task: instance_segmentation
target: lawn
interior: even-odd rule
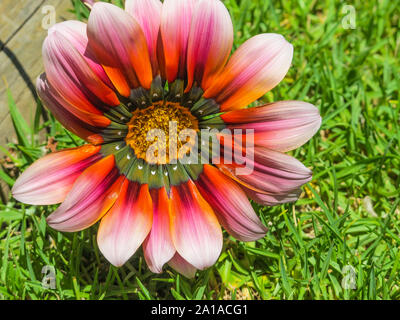
[[[167,267],[162,275],[154,275],[147,269],[142,252],[137,253],[123,268],[114,268],[101,256],[96,243],[97,226],[76,234],[61,233],[47,227],[45,219],[56,207],[24,206],[5,193],[0,208],[0,299],[292,299],[400,299],[400,140],[399,103],[400,69],[399,57],[400,41],[400,1],[352,1],[353,7],[347,7],[344,1],[312,1],[224,0],[235,23],[235,49],[249,37],[266,32],[280,33],[294,45],[295,50],[292,68],[283,82],[263,98],[263,102],[283,100],[304,100],[317,106],[323,118],[321,130],[313,139],[293,154],[314,171],[313,181],[305,186],[300,200],[293,204],[271,207],[253,206],[269,229],[265,238],[253,243],[239,242],[226,234],[223,252],[215,267],[199,272],[194,280],[188,280]],[[19,143],[1,147],[8,157],[2,161],[1,178],[10,186],[27,166],[56,147],[60,149],[82,144],[81,140],[64,130],[52,116],[45,122],[41,121],[41,107],[39,103],[34,123],[25,123],[10,93],[9,105]],[[85,19],[87,12],[74,0],[71,7],[80,19]],[[46,278],[53,270],[56,274],[56,283],[47,282]]]

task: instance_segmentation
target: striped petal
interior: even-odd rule
[[[243,187],[248,197],[257,203],[266,206],[274,206],[287,203],[294,202],[298,200],[301,194],[301,189],[293,190],[286,194],[270,194],[258,193],[250,189]]]
[[[195,0],[165,0],[162,7],[161,24],[160,28],[162,37],[163,47],[165,58],[165,72],[167,79],[170,83],[174,82],[177,78],[184,79],[185,75],[186,67],[188,41],[192,18]]]
[[[219,77],[204,94],[205,98],[214,98],[220,105],[221,111],[240,109],[247,106],[261,97],[281,82],[285,76],[290,67],[293,55],[293,47],[285,40],[283,36],[276,34],[262,34],[254,37],[245,42],[233,55]]]
[[[130,15],[134,17],[139,24],[143,31],[146,39],[151,61],[153,73],[154,77],[158,72],[157,49],[158,34],[159,34],[161,20],[162,4],[159,0],[127,0],[125,4],[125,9]]]
[[[183,258],[177,253],[174,256],[168,263],[174,270],[183,275],[187,278],[190,279],[194,278],[197,270],[195,267],[190,264]]]
[[[48,36],[44,42],[43,49],[44,64],[47,76],[52,85],[69,103],[86,111],[98,114],[102,113],[98,110],[103,110],[120,104],[118,99],[113,90],[108,87],[94,72],[90,67],[84,58],[74,46],[69,42],[67,38],[57,31],[52,31]]]
[[[83,57],[90,67],[99,78],[106,84],[112,89],[112,85],[102,66],[97,61],[94,54],[91,49],[88,45],[87,30],[87,25],[83,22],[74,20],[70,20],[55,24],[54,26],[49,29],[49,33],[56,31],[63,35],[74,47]]]
[[[151,190],[151,193],[153,201],[153,224],[150,232],[143,245],[144,255],[147,263],[151,271],[155,273],[161,273],[164,265],[174,257],[176,251],[172,241],[170,229],[169,199],[165,188],[157,190]]]
[[[312,172],[296,159],[288,155],[261,147],[254,147],[254,153],[251,157],[249,152],[245,158],[245,165],[238,165],[237,163],[229,164],[221,164],[217,166],[226,174],[250,189],[259,193],[275,195],[284,195],[294,190],[311,181],[312,177]],[[242,168],[245,166],[253,169],[251,174],[239,175],[235,172],[237,168]]]
[[[88,145],[78,148],[65,150],[50,154],[38,160],[27,169],[17,180],[12,189],[12,193],[15,199],[21,202],[34,205],[51,205],[61,203],[72,188],[74,183],[84,170],[89,167],[97,161],[101,159],[100,147]]]
[[[48,81],[46,75],[42,74],[37,80],[36,85],[38,94],[43,103],[51,112],[58,121],[68,130],[85,140],[95,145],[98,145],[104,142],[102,136],[96,133],[101,129],[98,128],[106,128],[111,122],[110,120],[103,116],[98,115],[86,112],[76,108],[65,101],[51,85]]]
[[[106,72],[116,89],[125,97],[129,97],[131,89],[141,86],[146,89],[151,88],[152,78],[152,71],[148,49],[145,36],[138,22],[130,15],[120,8],[111,4],[103,2],[99,2],[94,4],[88,23],[88,31],[89,45],[95,53],[97,58],[103,66]]]
[[[47,218],[49,226],[59,231],[70,232],[74,232],[83,230],[91,226],[101,219],[108,211],[112,206],[118,197],[119,191],[121,187],[122,179],[119,175],[118,170],[115,166],[115,160],[113,154],[99,161],[84,171],[75,182],[72,189],[64,201],[56,211]]]
[[[260,107],[238,110],[229,112],[221,116],[230,129],[254,129],[255,134],[254,137],[256,145],[263,146],[270,149],[283,152],[291,151],[303,145],[313,137],[319,129],[321,125],[321,118],[318,109],[311,104],[299,101],[282,101]]]
[[[138,183],[132,182],[125,179],[120,192],[118,199],[115,204],[102,220],[99,228],[97,240],[100,250],[110,263],[115,266],[119,267],[126,263],[129,259],[138,249],[150,231],[152,224],[152,202],[147,185],[140,186]]]
[[[185,260],[198,269],[203,270],[215,264],[221,252],[223,239],[221,229],[217,219],[210,205],[205,201],[192,181],[171,188],[171,202],[172,206],[171,213],[171,230],[173,243],[177,251]]]
[[[255,241],[265,236],[267,230],[254,211],[244,191],[233,180],[229,178],[214,167],[209,165],[205,165],[204,170],[196,182],[197,187],[207,202],[211,205],[215,212],[221,225],[234,237],[242,241]]]
[[[224,67],[229,57],[233,43],[233,25],[228,11],[224,5],[220,0],[199,0],[195,6],[190,33],[188,47],[188,89],[192,86],[193,81],[196,81],[204,90],[208,88],[215,78]]]

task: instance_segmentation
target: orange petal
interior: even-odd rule
[[[62,97],[58,93],[51,85],[48,81],[46,75],[42,74],[37,80],[37,85],[36,85],[38,94],[43,103],[51,112],[58,121],[68,130],[85,140],[96,145],[104,142],[103,138],[97,132],[103,128],[107,127],[111,122],[108,118],[96,114],[92,114],[76,108],[70,104]]]
[[[57,210],[47,218],[48,224],[53,228],[60,231],[69,232],[74,232],[83,230],[93,225],[104,216],[113,205],[117,198],[124,178],[120,176],[118,170],[115,166],[115,160],[114,155],[110,155],[90,167],[83,172],[76,181],[72,189],[65,200]]]
[[[47,76],[52,85],[58,92],[62,96],[73,105],[92,113],[99,114],[101,110],[108,106],[115,106],[121,104],[113,90],[106,85],[96,74],[91,68],[83,56],[61,32],[54,30],[47,37],[43,45],[43,55],[45,68]]]
[[[146,39],[144,34],[138,22],[129,14],[117,6],[103,2],[98,2],[94,4],[88,23],[88,31],[89,45],[95,53],[116,88],[126,97],[128,93],[127,85],[131,88],[135,88],[140,86],[146,89],[150,89],[152,81],[152,69]]]
[[[12,192],[14,198],[24,203],[36,205],[48,205],[57,204],[63,202],[69,192],[72,188],[74,183],[84,170],[102,158],[101,153],[99,155],[100,147],[87,145],[79,148],[68,149],[50,154],[38,160],[27,169],[23,173],[17,180],[13,187]]]
[[[163,267],[174,255],[176,251],[172,241],[170,229],[169,199],[165,188],[150,191],[153,199],[153,223],[150,234],[148,236],[143,245],[144,255],[147,263],[151,271],[155,273],[161,273]]]
[[[194,80],[205,90],[209,87],[215,78],[224,67],[229,57],[233,43],[233,25],[228,11],[222,2],[218,0],[199,0],[195,6],[189,38],[188,51],[188,88],[191,88]]]
[[[141,27],[143,31],[146,38],[153,70],[153,75],[156,75],[158,73],[157,50],[157,43],[161,20],[162,3],[158,0],[127,0],[125,3],[125,9],[128,13],[134,17]]]
[[[220,225],[210,205],[205,201],[192,181],[171,188],[171,232],[173,242],[178,253],[189,263],[198,269],[202,270],[211,266],[216,262],[221,252],[223,240]]]
[[[220,116],[230,129],[250,129],[254,130],[254,134],[255,144],[270,149],[283,152],[291,151],[303,145],[312,138],[319,129],[321,124],[321,117],[317,108],[311,104],[299,101],[282,101],[259,107],[231,111]]]
[[[126,263],[129,259],[137,250],[143,242],[150,231],[152,224],[152,202],[147,185],[142,185],[125,179],[120,192],[118,199],[112,208],[102,220],[99,228],[97,240],[100,249],[104,256],[114,265],[119,267]]]
[[[203,196],[213,208],[222,226],[232,235],[236,238],[242,241],[254,241],[264,237],[267,230],[254,211],[244,191],[231,179],[214,167],[210,165],[205,165],[203,173],[199,177],[197,181],[195,182]]]
[[[189,34],[191,25],[192,16],[195,0],[165,0],[162,7],[161,26],[160,28],[162,37],[163,46],[165,57],[165,72],[167,79],[170,83],[174,82],[177,78],[184,80],[186,68],[186,60]]]
[[[254,37],[244,43],[233,55],[224,69],[221,74],[204,94],[204,98],[214,98],[221,106],[221,111],[225,111],[243,108],[247,106],[261,97],[282,81],[290,67],[293,55],[293,47],[281,35],[275,34],[262,34]]]

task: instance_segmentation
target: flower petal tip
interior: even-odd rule
[[[184,276],[189,279],[191,279],[195,278],[197,269],[192,265],[189,263],[177,253],[176,253],[174,257],[168,262],[169,266],[176,271]]]
[[[255,101],[274,88],[283,80],[291,65],[293,56],[293,46],[280,34],[267,33],[258,35],[248,40],[233,54],[224,70],[211,86],[205,92],[205,98],[214,98],[221,106],[221,111],[226,111],[240,109]]]

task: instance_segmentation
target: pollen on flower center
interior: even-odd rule
[[[164,164],[168,163],[172,160],[178,158],[183,155],[170,155],[170,142],[175,141],[178,151],[189,141],[180,141],[179,136],[183,130],[190,129],[198,131],[198,120],[190,112],[187,108],[183,107],[177,103],[167,102],[159,102],[145,109],[138,109],[132,112],[132,118],[128,125],[128,133],[125,139],[127,144],[134,150],[137,158],[143,159],[149,161],[148,156],[148,151],[152,146],[156,148],[155,155],[157,157],[162,149],[165,153],[165,157],[163,161],[159,159],[153,163]],[[163,132],[162,138],[156,131]],[[170,137],[170,133],[176,135],[175,137]]]

